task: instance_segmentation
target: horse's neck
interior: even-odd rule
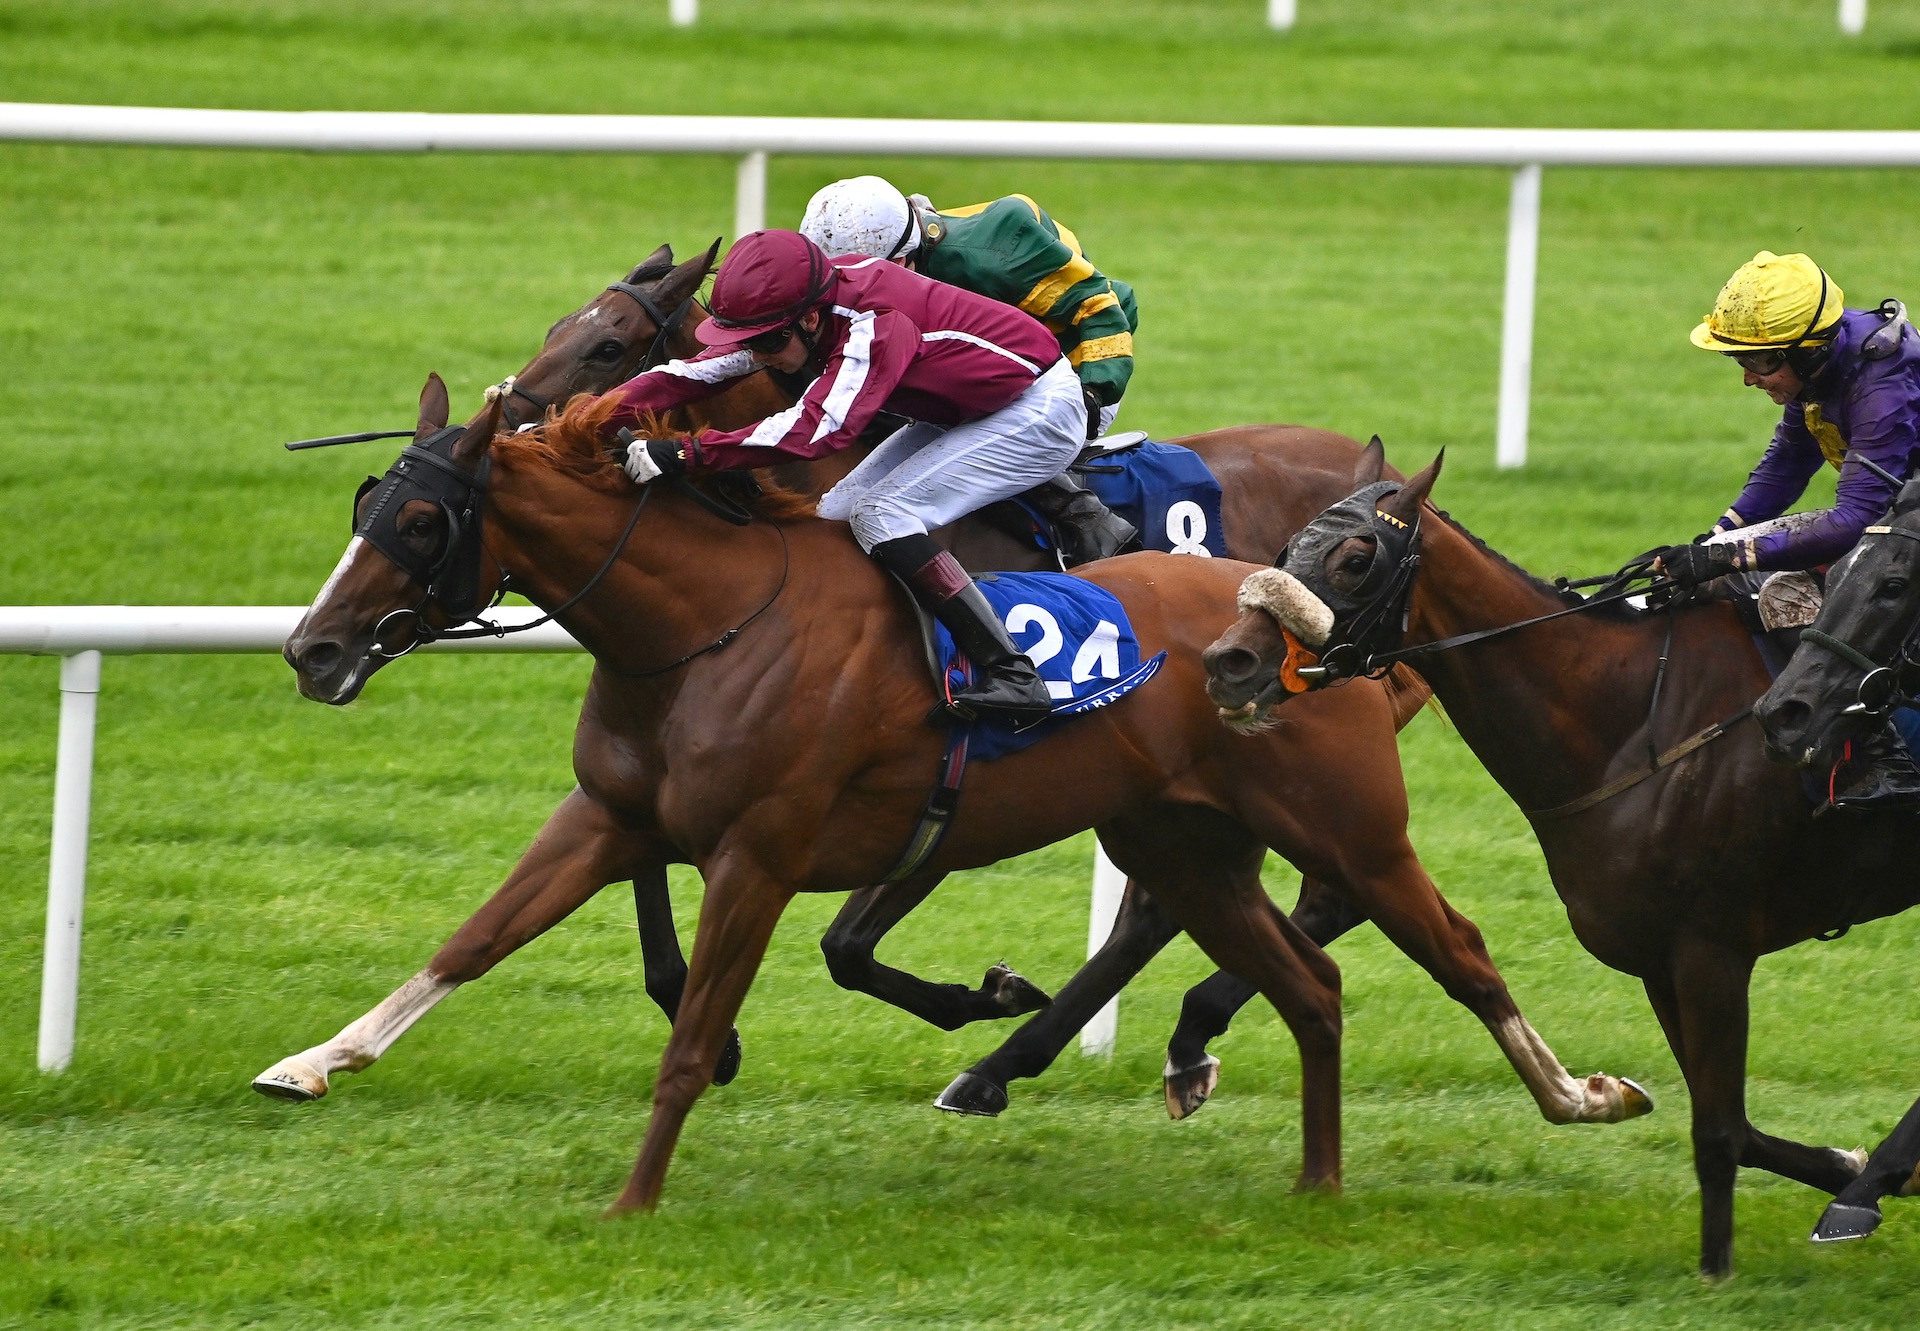
[[[549,614],[585,589],[619,545],[619,556],[587,596],[558,615],[559,621],[596,659],[618,671],[633,673],[663,665],[707,644],[766,600],[783,568],[773,526],[760,521],[743,528],[728,527],[670,488],[651,495],[622,545],[641,492],[603,493],[567,476],[530,466],[498,467],[488,518],[487,549],[511,577],[513,588]]]
[[[1497,782],[1524,810],[1552,807],[1593,790],[1622,768],[1629,747],[1642,754],[1664,621],[1629,622],[1590,614],[1577,614],[1415,661],[1461,734]],[[1519,622],[1566,608],[1560,599],[1429,510],[1423,525],[1423,551],[1405,641],[1410,645]],[[1663,714],[1679,711],[1672,702],[1662,702]]]

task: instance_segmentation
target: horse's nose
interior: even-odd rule
[[[1790,697],[1778,700],[1764,699],[1755,707],[1755,715],[1761,727],[1768,750],[1777,759],[1804,752],[1806,733],[1812,719],[1812,710],[1808,703]]]
[[[1244,647],[1217,644],[1204,651],[1202,660],[1211,681],[1230,686],[1244,686],[1255,676],[1260,664],[1258,654]]]
[[[327,678],[344,656],[344,649],[337,641],[322,638],[304,642],[290,640],[283,649],[283,656],[291,667],[303,678],[314,680]]]

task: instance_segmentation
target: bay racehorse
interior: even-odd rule
[[[1792,766],[1820,772],[1832,768],[1845,744],[1864,740],[1894,706],[1915,706],[1920,696],[1920,498],[1920,485],[1903,486],[1888,517],[1868,530],[1860,543],[1828,572],[1821,612],[1786,667],[1755,709],[1770,756]],[[1812,1236],[1821,1242],[1864,1237],[1880,1225],[1880,1199],[1920,1191],[1920,1102],[1916,1102],[1888,1137],[1871,1154],[1859,1176],[1840,1191],[1821,1218]],[[1876,829],[1860,828],[1859,836],[1876,835]]]
[[[893,883],[853,893],[821,941],[831,976],[845,988],[873,995],[942,1029],[1045,1010],[944,1089],[936,1104],[955,1113],[996,1114],[1007,1105],[1009,1081],[1043,1072],[1078,1032],[1179,930],[1151,899],[1129,886],[1107,943],[1053,1000],[1003,964],[988,968],[979,987],[930,982],[877,961],[878,944],[926,895],[918,884]],[[691,358],[702,349],[690,330],[698,320],[697,294],[717,251],[718,241],[703,254],[678,265],[665,245],[577,310],[553,324],[536,356],[495,389],[507,427],[536,424],[579,393],[600,393],[669,358]],[[1221,483],[1225,549],[1234,558],[1262,562],[1311,516],[1344,493],[1361,445],[1344,435],[1298,425],[1234,427],[1171,441],[1198,453]],[[1184,1007],[1164,1074],[1170,1115],[1183,1118],[1203,1105],[1217,1084],[1219,1061],[1204,1048],[1254,990],[1231,979],[1198,989]],[[685,982],[686,966],[673,922],[663,869],[633,882],[648,993],[672,1020]],[[1052,556],[989,522],[971,517],[934,534],[969,567],[1013,572],[1053,567]],[[698,405],[698,423],[736,428],[790,406],[806,379],[763,372]],[[1365,920],[1350,899],[1308,878],[1292,918],[1310,937],[1324,946]],[[788,487],[818,496],[865,454],[856,448],[817,462],[772,468],[771,474]],[[1404,725],[1428,697],[1424,684],[1404,670],[1388,678],[1398,724]],[[731,1036],[717,1073],[722,1085],[738,1071],[739,1039]],[[694,424],[695,413],[669,418],[676,427]]]
[[[1280,569],[1263,571],[1244,590],[1241,617],[1206,653],[1210,692],[1228,718],[1244,722],[1289,693],[1275,672],[1298,670],[1285,633],[1322,655],[1323,682],[1377,666],[1379,656],[1399,649],[1431,685],[1465,742],[1530,821],[1577,938],[1601,962],[1640,979],[1691,1091],[1694,1162],[1701,1195],[1701,1271],[1715,1277],[1731,1271],[1735,1173],[1744,1164],[1836,1194],[1862,1170],[1859,1154],[1771,1137],[1748,1121],[1745,1092],[1750,977],[1759,956],[1858,922],[1900,911],[1920,897],[1920,823],[1885,816],[1817,819],[1796,773],[1768,762],[1747,715],[1769,682],[1762,658],[1727,600],[1644,614],[1616,600],[1570,615],[1572,597],[1517,568],[1426,503],[1440,460],[1404,484],[1381,482],[1377,440],[1353,480],[1359,492],[1316,518],[1284,550]],[[1486,632],[1446,650],[1422,648]]]
[[[616,1210],[654,1206],[687,1111],[705,1088],[782,909],[797,891],[852,891],[883,880],[909,841],[943,758],[944,738],[924,721],[936,696],[906,602],[835,525],[779,494],[758,499],[759,520],[738,528],[714,514],[691,485],[634,487],[597,441],[609,405],[587,399],[536,432],[497,435],[499,400],[468,427],[448,429],[445,387],[434,377],[423,394],[417,444],[361,497],[355,538],[284,649],[305,696],[334,705],[351,701],[380,666],[484,607],[503,576],[562,622],[596,659],[573,750],[578,783],[501,888],[407,983],[332,1040],[284,1060],[255,1084],[291,1100],[323,1094],[329,1073],[365,1067],[440,999],[553,925],[608,883],[687,861],[706,883],[693,957],[659,1073],[646,1140]],[[1258,870],[1269,847],[1343,892],[1487,1023],[1544,1108],[1564,1119],[1614,1121],[1646,1110],[1638,1088],[1601,1074],[1574,1081],[1515,1009],[1474,928],[1441,900],[1408,844],[1390,701],[1379,688],[1348,689],[1315,702],[1275,733],[1248,739],[1217,725],[1202,686],[1199,650],[1231,613],[1242,564],[1150,554],[1103,562],[1085,573],[1125,603],[1144,652],[1167,651],[1164,669],[1136,691],[1027,750],[978,767],[935,855],[905,881],[926,883],[1096,827],[1109,854],[1217,963],[1254,983],[1282,1015],[1302,1051],[1303,1187],[1338,1186],[1340,1001],[1337,967],[1265,897]]]

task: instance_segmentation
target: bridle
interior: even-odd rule
[[[1811,626],[1802,630],[1801,641],[1823,649],[1860,669],[1864,673],[1856,689],[1856,701],[1841,711],[1843,715],[1882,716],[1900,706],[1920,701],[1920,657],[1916,656],[1916,646],[1920,646],[1920,619],[1916,620],[1888,661],[1882,663],[1844,640]],[[1920,533],[1886,523],[1867,527],[1863,536],[1889,535],[1920,543]]]
[[[670,312],[664,312],[646,289],[626,280],[607,285],[604,292],[618,292],[634,300],[655,326],[656,332],[634,373],[638,374],[657,367],[667,359],[667,343],[683,323],[689,310],[694,306],[695,298],[690,294]],[[517,399],[531,406],[536,421],[557,404],[557,398],[537,395],[519,385],[515,375],[488,389],[488,400],[498,397]]]

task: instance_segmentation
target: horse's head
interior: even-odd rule
[[[1203,655],[1210,697],[1231,722],[1256,723],[1265,707],[1288,696],[1370,671],[1369,657],[1398,648],[1418,560],[1420,511],[1441,468],[1444,454],[1406,483],[1383,479],[1384,451],[1377,436],[1363,453],[1354,473],[1355,493],[1322,512],[1287,544],[1272,568],[1250,576],[1241,586],[1239,619]]]
[[[1900,493],[1885,522],[1868,527],[1859,545],[1831,569],[1821,610],[1789,663],[1754,709],[1771,757],[1800,766],[1826,766],[1836,758],[1843,743],[1877,728],[1890,708],[1920,700],[1920,483],[1909,483]]]
[[[508,429],[537,423],[549,407],[559,407],[577,393],[601,393],[670,358],[669,346],[713,264],[720,243],[718,239],[705,253],[676,267],[670,246],[662,246],[621,280],[610,285],[585,306],[553,324],[539,353],[502,386],[503,420]]]
[[[300,691],[308,698],[338,706],[353,700],[375,670],[447,628],[469,620],[488,604],[500,582],[500,569],[486,556],[481,543],[481,517],[491,466],[489,448],[500,423],[501,403],[496,399],[468,426],[448,427],[448,390],[436,374],[423,390],[415,439],[382,478],[369,477],[356,496],[353,535],[340,561],[286,643],[282,654],[297,673]]]

